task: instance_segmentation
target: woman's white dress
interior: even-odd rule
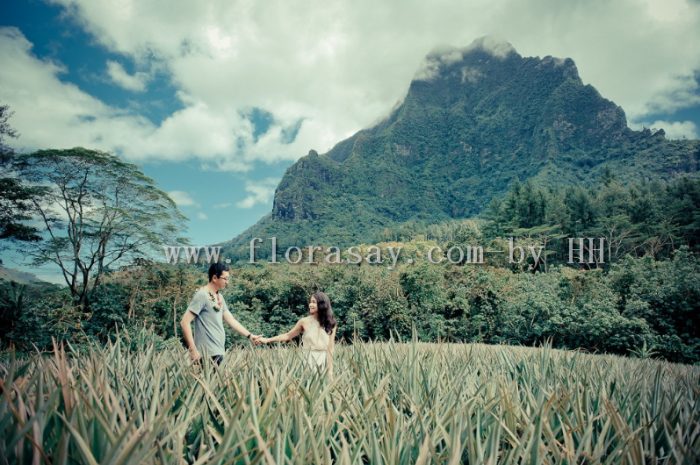
[[[302,350],[306,353],[305,358],[311,366],[323,369],[326,365],[330,340],[330,336],[321,326],[317,319],[313,316],[308,316],[304,325],[304,331],[302,335]]]

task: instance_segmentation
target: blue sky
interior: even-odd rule
[[[442,46],[464,47],[483,35],[510,42],[522,56],[573,57],[583,81],[624,108],[632,128],[663,127],[671,138],[697,138],[700,125],[700,3],[692,0],[636,0],[564,2],[553,0],[391,1],[378,3],[370,0],[347,2],[276,0],[261,2],[214,0],[209,2],[129,0],[4,0],[0,6],[0,101],[16,111],[11,122],[22,136],[12,144],[19,150],[81,146],[109,151],[135,163],[173,197],[190,220],[188,234],[194,244],[209,244],[233,238],[271,210],[274,189],[287,167],[311,149],[324,153],[339,141],[383,118],[401,99],[428,52]]]

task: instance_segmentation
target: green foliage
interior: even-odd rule
[[[651,354],[678,362],[693,363],[700,361],[700,323],[697,310],[700,299],[697,231],[693,215],[700,207],[700,180],[682,178],[670,183],[632,184],[624,187],[609,175],[603,184],[589,188],[543,189],[528,183],[515,185],[502,201],[493,202],[486,220],[462,220],[430,225],[415,220],[381,232],[385,239],[405,241],[380,243],[380,248],[402,247],[402,256],[395,270],[373,265],[327,265],[317,258],[312,265],[266,264],[235,266],[225,295],[235,316],[252,332],[270,335],[288,331],[307,311],[308,297],[318,288],[330,294],[339,325],[338,339],[386,340],[416,337],[423,341],[456,341],[532,345],[550,341],[556,347],[622,354]],[[129,330],[144,325],[163,338],[179,337],[179,321],[197,287],[205,283],[204,268],[147,263],[104,275],[106,280],[91,293],[92,309],[80,318],[67,302],[24,301],[20,288],[5,287],[3,305],[4,341],[28,349],[33,341],[45,348],[52,337],[92,337],[104,341],[113,336],[116,327]],[[564,266],[568,259],[567,234],[606,238],[608,262],[592,269]],[[438,244],[445,252],[449,247],[482,244],[492,251],[485,265],[467,263],[434,265],[426,262],[427,251]],[[547,250],[537,264],[532,259],[516,265],[507,262],[508,243],[502,236],[513,234],[521,247],[546,245]],[[229,331],[228,344],[238,344],[241,339]],[[364,254],[368,249],[365,244],[358,249]]]
[[[86,333],[101,339],[105,340],[116,331],[118,327],[125,328],[129,320],[128,317],[129,295],[128,289],[115,283],[105,283],[97,288],[93,289],[89,297],[91,315],[89,320],[85,323],[84,328]]]
[[[13,167],[28,182],[44,186],[46,190],[42,201],[32,202],[33,212],[46,228],[44,241],[26,250],[37,264],[50,263],[57,265],[76,303],[86,310],[90,290],[101,282],[105,272],[124,263],[146,256],[161,245],[177,243],[184,218],[168,195],[156,187],[154,181],[146,176],[136,167],[111,154],[80,148],[67,150],[42,150],[34,153],[18,155],[13,161]]]
[[[620,354],[650,354],[683,363],[700,362],[700,337],[697,310],[700,299],[700,263],[686,246],[668,260],[628,256],[608,269],[580,270],[558,265],[550,267],[547,273],[515,273],[507,268],[473,264],[456,265],[400,262],[394,270],[378,265],[259,265],[234,268],[224,295],[234,316],[252,332],[272,335],[287,332],[308,310],[308,297],[317,290],[328,292],[339,327],[337,333],[339,340],[406,340],[415,336],[420,341],[479,342],[494,344],[538,345],[549,341],[554,347]],[[16,286],[5,285],[0,308],[5,330],[1,336],[5,347],[11,343],[26,350],[34,343],[46,349],[52,337],[80,342],[87,337],[103,341],[113,338],[117,330],[132,332],[143,326],[164,339],[180,336],[179,321],[196,289],[206,282],[202,268],[149,264],[110,274],[91,296],[91,312],[87,315],[73,308],[65,290],[41,293],[41,298]],[[227,329],[229,346],[248,342]],[[423,247],[421,242],[404,244],[406,249]]]
[[[605,262],[595,267],[606,267],[628,254],[638,257],[648,255],[654,258],[670,258],[679,247],[685,246],[697,254],[699,235],[697,213],[700,209],[700,180],[696,178],[682,177],[669,182],[641,183],[624,186],[610,177],[603,183],[591,185],[587,188],[575,187],[552,189],[515,185],[503,199],[493,201],[485,215],[487,223],[483,228],[485,241],[495,241],[504,236],[514,236],[520,240],[534,238],[539,245],[548,244],[547,248],[552,251],[546,262],[551,265],[568,263],[568,239],[580,237],[605,238]]]
[[[680,248],[674,255],[672,260],[656,262],[649,259],[635,260],[629,257],[615,267],[610,273],[611,288],[615,290],[620,297],[618,309],[626,316],[644,319],[655,332],[649,347],[668,360],[700,362],[700,316],[698,312],[698,302],[700,302],[700,265],[697,258],[686,248]]]
[[[0,281],[0,323],[2,324],[0,332],[0,347],[5,348],[12,346],[24,351],[31,351],[35,349],[45,350],[51,347],[52,338],[71,341],[77,344],[86,341],[85,335],[82,331],[82,316],[80,311],[74,307],[69,294],[66,289],[46,284],[37,284],[19,285],[13,282]]]
[[[6,145],[6,137],[15,138],[19,136],[8,122],[13,113],[7,105],[0,105],[0,239],[10,239],[20,241],[28,241],[35,242],[41,239],[38,229],[25,223],[26,220],[30,220],[31,204],[33,200],[40,200],[45,192],[44,188],[37,186],[28,186],[12,172],[11,165],[15,154],[13,149]]]
[[[0,177],[0,239],[11,239],[21,241],[34,242],[39,241],[41,237],[37,228],[23,223],[31,218],[30,214],[32,209],[31,202],[34,199],[40,199],[45,192],[44,188],[38,187],[30,187],[23,184],[19,179],[10,177]]]

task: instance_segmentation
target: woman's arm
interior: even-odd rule
[[[329,378],[333,381],[333,357],[335,342],[336,332],[337,326],[333,328],[333,329],[329,339],[328,354],[328,370]]]
[[[289,332],[282,334],[269,338],[263,338],[259,341],[263,343],[282,342],[287,342],[291,340],[295,337],[299,335],[303,330],[303,319],[300,319],[296,324]]]

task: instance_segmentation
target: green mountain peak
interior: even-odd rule
[[[665,177],[698,170],[699,141],[668,141],[662,132],[629,130],[623,108],[602,97],[591,85],[584,85],[573,60],[550,57],[523,57],[508,43],[484,36],[465,48],[440,47],[429,53],[410,84],[405,99],[384,120],[340,142],[324,155],[312,150],[287,170],[275,193],[272,213],[229,244],[240,251],[252,237],[278,237],[282,243],[302,246],[316,242],[341,246],[372,241],[382,229],[410,220],[436,222],[476,215],[495,197],[502,195],[513,181],[531,179],[541,185],[589,183],[606,170],[625,180]]]

